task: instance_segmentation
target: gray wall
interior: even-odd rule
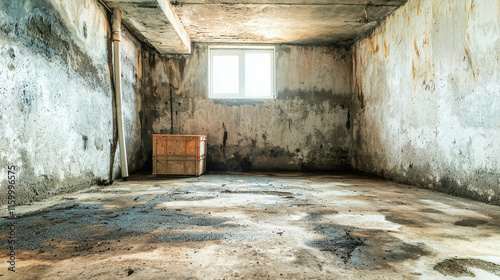
[[[0,91],[1,99],[0,112],[0,203],[6,203],[6,191],[7,165],[14,165],[17,169],[17,203],[21,204],[40,199],[56,193],[77,189],[95,182],[99,179],[109,179],[111,148],[113,140],[112,92],[110,70],[111,46],[109,40],[110,33],[106,11],[95,1],[6,0],[0,2]],[[138,157],[141,150],[140,120],[138,116],[142,106],[137,81],[142,73],[140,58],[141,47],[125,33],[122,50],[124,107],[128,154],[131,172],[143,167],[143,156]],[[115,175],[119,175],[119,151],[114,159]]]
[[[210,100],[207,95],[207,44],[196,44],[191,56],[174,56],[161,58],[143,48],[125,31],[122,48],[124,108],[129,166],[131,172],[141,169],[151,155],[151,133],[204,134],[208,136],[209,151],[208,168],[214,170],[315,170],[336,171],[354,168],[412,184],[500,205],[500,76],[500,48],[499,1],[410,0],[369,36],[354,45],[352,52],[332,47],[276,45],[278,99],[261,101]],[[113,107],[111,71],[111,46],[107,12],[95,1],[9,0],[0,2],[0,91],[2,99],[0,106],[0,177],[6,178],[8,164],[18,168],[18,203],[22,204],[58,193],[77,189],[108,177],[112,161],[115,177],[119,175],[119,153],[113,153]],[[6,180],[0,180],[0,203],[5,204]]]
[[[353,150],[352,164],[356,168],[383,176],[456,195],[475,199],[500,205],[500,23],[500,2],[496,0],[483,1],[463,0],[420,1],[410,0],[369,37],[355,44],[353,52],[353,89],[354,93]]]
[[[145,69],[151,69],[144,81],[144,98],[143,135],[145,151],[151,151],[151,133],[171,133],[170,89],[172,89],[173,134],[203,134],[208,136],[208,169],[215,170],[344,170],[350,167],[348,160],[350,141],[349,131],[350,123],[348,119],[351,95],[350,85],[351,71],[351,57],[347,50],[330,47],[290,46],[276,45],[277,73],[277,99],[260,101],[216,100],[209,99],[207,90],[208,46],[204,44],[196,44],[191,56],[178,56],[162,59],[150,54],[144,54]]]

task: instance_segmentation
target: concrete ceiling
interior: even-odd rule
[[[191,48],[191,42],[246,43],[279,43],[302,44],[335,44],[349,46],[361,35],[366,33],[408,0],[239,0],[106,0],[111,7],[119,7],[124,13],[123,20],[135,32],[146,40],[162,54],[173,53],[189,53]]]
[[[112,8],[119,8],[122,12],[122,19],[133,32],[142,39],[150,44],[162,54],[175,53],[191,53],[191,42],[189,37],[167,0],[105,0],[105,3]]]
[[[337,44],[350,45],[360,35],[368,31],[407,1],[405,0],[268,0],[179,0],[171,2],[172,7],[192,40],[198,42],[234,42],[267,43],[320,44]]]

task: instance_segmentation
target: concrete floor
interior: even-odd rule
[[[125,277],[132,279],[455,279],[500,279],[500,207],[450,196],[370,177],[355,175],[326,175],[295,173],[230,173],[220,174],[212,173],[196,178],[155,178],[148,175],[133,176],[128,182],[119,182],[107,187],[97,186],[18,208],[17,231],[17,273],[8,272],[6,263],[2,261],[2,279],[113,279]],[[6,256],[7,220],[2,218],[0,225],[1,254]]]

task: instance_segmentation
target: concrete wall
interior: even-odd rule
[[[353,89],[354,93],[353,148],[352,164],[356,168],[390,178],[453,194],[496,204],[500,203],[500,1],[448,0],[410,0],[393,15],[369,37],[356,43],[353,49]]]
[[[111,47],[109,39],[110,33],[106,11],[96,1],[50,0],[8,0],[0,2],[0,91],[1,99],[0,114],[0,204],[6,203],[7,166],[14,165],[17,171],[17,203],[21,204],[40,199],[56,193],[72,190],[109,177],[113,134],[112,93],[110,67]],[[137,82],[142,72],[140,61],[140,46],[125,33],[122,49],[124,109],[129,164],[131,172],[142,167],[140,123],[139,115],[142,105]],[[115,175],[119,175],[119,154],[114,159]]]
[[[178,56],[162,59],[146,53],[144,59],[145,69],[152,69],[144,81],[144,98],[145,113],[143,117],[143,136],[145,151],[151,151],[151,133],[171,133],[171,111],[173,118],[173,134],[204,134],[208,136],[208,170],[341,170],[349,168],[348,156],[350,144],[349,128],[350,129],[349,113],[351,94],[350,86],[351,70],[351,57],[348,51],[331,47],[285,46],[276,46],[277,74],[277,99],[260,101],[216,100],[209,99],[207,87],[208,55],[208,45],[200,44],[194,46],[193,54],[189,56]],[[170,88],[172,92],[172,105],[170,101]]]

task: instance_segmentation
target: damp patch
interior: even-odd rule
[[[476,219],[463,219],[463,220],[455,222],[454,224],[458,226],[469,227],[478,227],[476,226],[487,224],[487,221]]]
[[[448,259],[439,263],[434,266],[434,270],[435,270],[446,276],[461,277],[475,277],[475,275],[469,268],[481,269],[496,275],[500,277],[500,265],[491,262],[485,261],[479,259],[465,258],[454,258],[452,259]]]

